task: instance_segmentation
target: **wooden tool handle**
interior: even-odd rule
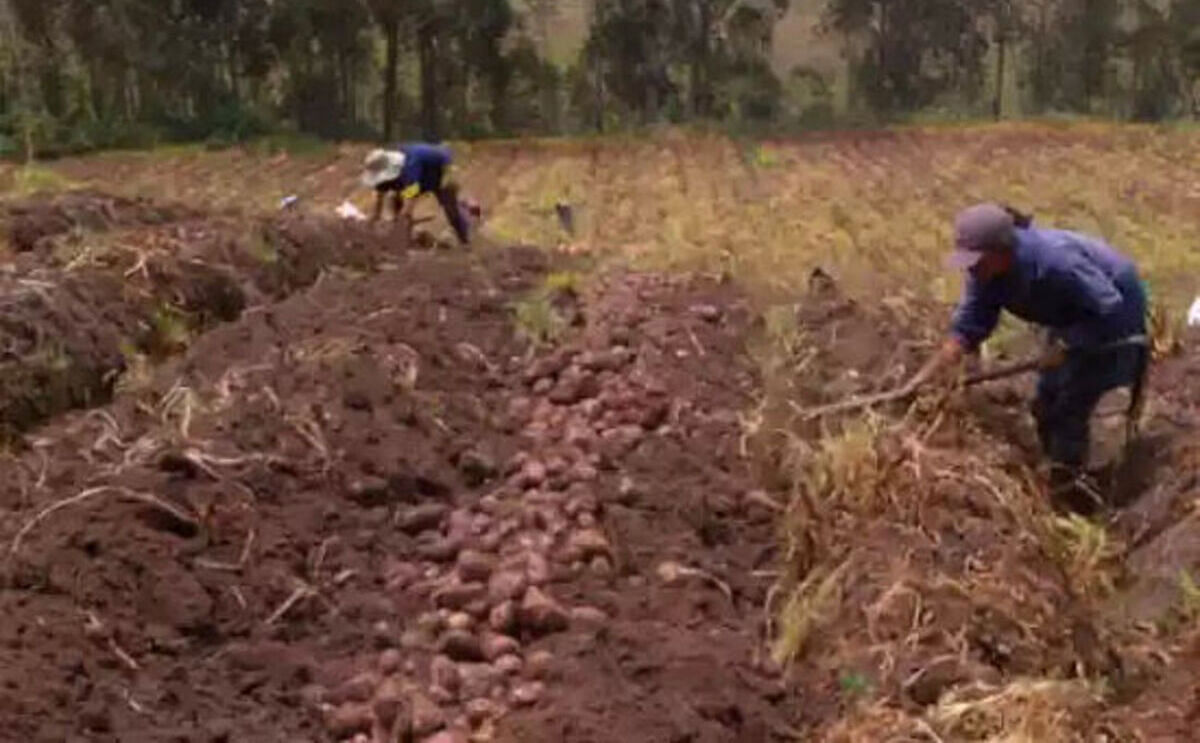
[[[914,397],[918,390],[909,391],[902,388],[862,397],[858,397],[801,411],[801,417],[807,420],[864,409],[883,403],[900,401]],[[1043,366],[1043,361],[1039,358],[1014,363],[967,377],[963,382],[963,386],[972,386],[987,382],[1011,377],[1037,370]]]

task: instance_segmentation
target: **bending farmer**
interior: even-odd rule
[[[1033,227],[1027,218],[994,204],[980,204],[962,211],[956,219],[952,265],[968,272],[964,295],[953,317],[950,336],[935,357],[908,383],[910,392],[976,349],[995,330],[1002,310],[1048,328],[1054,344],[1044,361],[1033,409],[1042,448],[1052,464],[1052,483],[1060,484],[1073,479],[1087,462],[1090,416],[1103,394],[1112,389],[1130,385],[1132,394],[1131,413],[1137,413],[1149,358],[1145,324],[1146,297],[1134,262],[1098,239],[1069,231]]]
[[[461,244],[469,243],[469,229],[464,209],[458,198],[458,186],[446,178],[452,159],[451,153],[447,147],[422,143],[402,145],[393,150],[376,150],[369,154],[364,163],[363,184],[376,190],[376,204],[372,221],[378,221],[382,214],[384,199],[389,192],[393,196],[393,219],[404,218],[407,224],[411,224],[412,209],[417,197],[426,193],[434,193]]]

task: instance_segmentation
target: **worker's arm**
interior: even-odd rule
[[[998,324],[1001,310],[1001,302],[995,287],[979,283],[972,279],[968,279],[963,298],[953,316],[950,335],[937,352],[914,376],[903,389],[906,394],[911,394],[949,368],[957,366],[968,353],[975,353],[983,341],[990,336]]]
[[[419,185],[414,183],[397,192],[395,196],[395,202],[394,219],[411,221],[416,199],[420,194],[420,189]]]
[[[905,394],[913,393],[946,370],[958,365],[969,351],[962,340],[956,336],[952,336],[945,341],[934,355],[910,380],[903,389]]]
[[[385,192],[377,189],[376,192],[376,200],[371,222],[377,222],[381,219],[385,198]]]

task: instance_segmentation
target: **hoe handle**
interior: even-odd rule
[[[801,418],[808,420],[868,408],[880,404],[908,399],[916,395],[916,390],[897,389],[862,397],[857,397],[842,401],[801,411]],[[1039,358],[1014,363],[969,376],[961,383],[967,387],[1020,375],[1042,368],[1044,362]]]

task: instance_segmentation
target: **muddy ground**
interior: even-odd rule
[[[1157,368],[1143,476],[1124,485],[1129,507],[1111,513],[1114,546],[1096,565],[1126,564],[1109,586],[1080,569],[1076,552],[1053,550],[1049,506],[1022,490],[1032,457],[1020,383],[920,403],[900,428],[883,418],[856,455],[820,434],[857,431],[853,420],[823,431],[761,401],[765,390],[805,404],[868,390],[909,373],[926,348],[908,329],[929,310],[901,302],[868,312],[820,282],[788,312],[800,343],[764,377],[761,340],[776,331],[732,284],[704,276],[667,277],[614,270],[580,281],[531,247],[471,254],[407,250],[379,232],[311,219],[252,220],[122,202],[90,193],[8,211],[21,226],[4,298],[8,370],[3,403],[12,436],[0,484],[0,729],[13,741],[628,741],[939,740],[988,740],[987,726],[938,716],[946,700],[961,702],[1030,680],[1104,679],[1115,693],[1060,706],[1044,739],[1187,740],[1191,605],[1179,603],[1178,570],[1200,567],[1190,507],[1196,487],[1186,411],[1196,406],[1187,382],[1200,367],[1193,343]],[[513,318],[555,312],[564,332],[536,346]],[[165,303],[183,319],[184,334],[146,332]],[[29,362],[49,337],[61,340],[54,363]],[[554,300],[533,314],[513,310],[554,286]],[[80,390],[45,369],[86,367]],[[775,621],[786,601],[805,629]],[[35,228],[27,214],[56,215]],[[780,635],[801,639],[781,654]]]

